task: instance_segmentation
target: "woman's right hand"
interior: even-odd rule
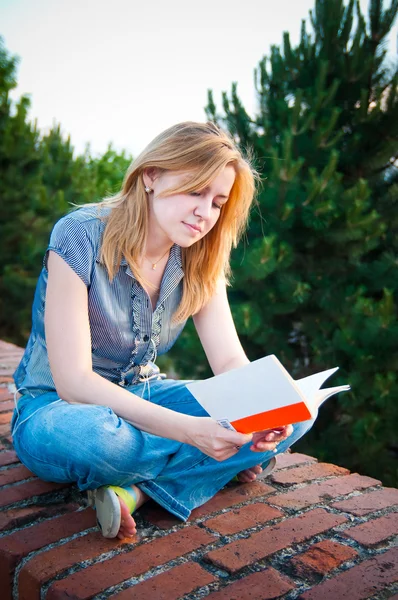
[[[196,447],[205,454],[218,461],[222,461],[227,459],[236,454],[242,446],[252,441],[252,434],[244,434],[224,428],[210,417],[193,417],[192,424],[188,430],[186,443]]]

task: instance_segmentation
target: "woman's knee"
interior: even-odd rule
[[[312,419],[306,421],[293,424],[293,431],[291,435],[283,442],[278,446],[278,452],[282,452],[286,450],[286,449],[290,447],[300,439],[310,430],[314,423],[316,419]]]
[[[43,411],[42,415],[37,415],[23,425],[18,433],[18,442],[21,449],[21,460],[34,472],[41,477],[46,473],[57,473],[58,481],[76,481],[80,489],[87,489],[106,484],[124,485],[156,477],[166,465],[169,457],[177,452],[181,444],[173,440],[167,440],[144,432],[117,416],[111,408],[97,405],[73,405],[63,402],[56,407]]]
[[[63,402],[44,409],[21,426],[16,435],[16,443],[17,451],[22,461],[37,474],[48,480],[49,476],[44,477],[44,473],[52,474],[53,480],[73,481],[82,478],[92,478],[95,471],[104,472],[118,470],[133,447],[133,436],[127,425],[110,408],[96,405],[80,405]],[[137,429],[137,436],[142,435]]]
[[[293,427],[294,430],[292,435],[294,435],[297,440],[301,438],[304,435],[311,429],[315,422],[315,419],[311,419],[309,420],[294,424]]]

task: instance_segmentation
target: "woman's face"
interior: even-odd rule
[[[144,184],[150,187],[154,190],[147,195],[150,206],[149,229],[149,237],[156,240],[157,244],[177,244],[182,247],[188,247],[202,238],[210,231],[217,221],[223,206],[227,201],[235,179],[235,169],[228,164],[206,189],[193,192],[180,193],[165,197],[159,197],[162,191],[185,182],[189,179],[189,173],[178,173],[169,171],[151,177],[144,172]]]

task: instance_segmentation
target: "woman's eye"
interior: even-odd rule
[[[191,192],[190,194],[193,196],[200,196],[201,194],[201,192]]]
[[[213,203],[213,207],[219,210],[221,210],[222,207],[223,206],[216,203]]]

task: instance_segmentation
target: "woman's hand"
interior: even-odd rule
[[[252,441],[252,434],[243,434],[224,428],[210,417],[193,417],[192,426],[187,433],[187,443],[197,447],[200,451],[209,456],[217,461],[222,461],[227,459],[236,454],[242,446]]]
[[[279,443],[283,441],[292,434],[293,430],[293,425],[288,425],[281,428],[278,428],[278,432],[271,430],[267,430],[260,432],[256,432],[253,434],[251,450],[257,452],[274,451]]]
[[[280,430],[270,430],[254,433],[252,441],[253,443],[250,449],[254,451],[267,451],[274,450],[280,442],[287,438],[292,433],[293,429],[292,425],[289,425],[282,428],[277,428]],[[240,483],[249,483],[256,480],[257,476],[261,474],[263,470],[261,465],[259,464],[238,473],[237,478]]]
[[[250,483],[256,480],[258,475],[260,475],[263,469],[262,469],[261,465],[256,465],[252,467],[239,472],[237,475],[237,478],[240,483]]]

